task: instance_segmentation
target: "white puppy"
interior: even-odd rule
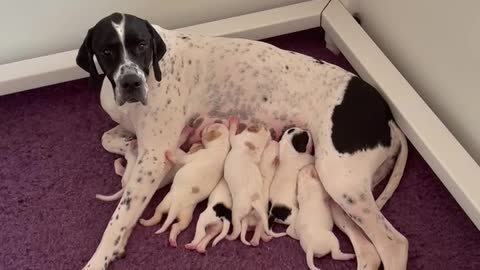
[[[125,158],[127,163],[126,167],[122,165],[122,158],[115,159],[114,166],[115,172],[122,177],[121,181],[122,185],[121,189],[115,193],[111,195],[106,195],[96,194],[96,198],[103,201],[112,201],[120,199],[123,194],[126,183],[130,178],[131,172],[137,159],[138,153],[138,147],[137,140],[132,140],[128,146],[125,153]]]
[[[138,155],[138,143],[136,139],[130,141],[127,147],[125,154],[125,158],[127,165],[123,167],[122,162],[123,158],[119,158],[114,161],[114,167],[116,174],[122,176],[121,180],[122,188],[114,194],[110,195],[105,195],[97,194],[96,198],[103,201],[112,201],[120,199],[122,196],[127,182],[131,175],[132,170],[137,161]],[[184,164],[175,164],[160,184],[157,189],[160,189],[172,183],[174,176],[183,165]],[[188,126],[186,126],[181,132],[179,141],[178,146],[182,146],[187,140],[194,129]],[[180,149],[177,149],[181,154],[184,152]],[[150,173],[146,172],[147,176]]]
[[[197,222],[195,236],[191,243],[187,244],[184,248],[195,250],[201,253],[204,253],[208,244],[213,237],[217,236],[212,243],[212,248],[227,235],[231,222],[231,213],[232,201],[230,192],[226,181],[222,178],[213,190],[208,199],[208,203],[206,209],[201,213]]]
[[[276,168],[278,164],[278,153],[279,149],[278,142],[272,140],[268,142],[268,143],[263,153],[262,158],[260,164],[260,171],[263,177],[262,190],[262,205],[266,213],[268,210],[268,202],[269,192],[270,186],[274,176]],[[266,242],[270,241],[271,237],[264,229],[262,221],[259,219],[255,213],[253,213],[244,218],[241,223],[242,225],[241,240],[244,244],[249,245],[258,246],[261,239]],[[246,233],[250,226],[254,226],[254,234],[249,243],[246,239]]]
[[[229,120],[230,126],[230,141],[232,148],[225,161],[224,176],[232,195],[232,218],[233,232],[226,238],[229,240],[235,240],[241,233],[241,221],[250,214],[252,210],[262,222],[265,231],[268,231],[268,222],[266,209],[264,205],[265,200],[262,193],[263,181],[259,166],[263,152],[267,144],[271,139],[270,132],[264,127],[260,127],[256,125],[250,126],[237,135],[236,134],[239,124],[238,118],[232,118]]]
[[[202,131],[202,143],[205,148],[189,154],[180,154],[181,152],[174,154],[168,150],[165,155],[167,159],[174,164],[184,164],[182,168],[178,171],[174,178],[171,189],[157,208],[153,217],[148,220],[140,220],[141,225],[150,226],[160,222],[163,213],[168,209],[167,219],[162,226],[156,233],[163,233],[178,217],[178,222],[172,225],[169,240],[171,246],[176,247],[176,239],[178,234],[190,225],[195,206],[200,202],[207,198],[222,177],[224,162],[230,148],[229,139],[229,130],[224,124],[214,124],[209,126]]]
[[[329,202],[330,199],[323,186],[313,165],[307,165],[302,169],[298,175],[298,193],[297,198],[299,206],[299,210],[294,225],[289,227],[288,234],[295,239],[299,239],[302,247],[306,254],[307,265],[311,269],[317,269],[314,264],[314,257],[319,258],[331,252],[332,258],[336,260],[349,260],[354,258],[355,254],[348,254],[341,252],[338,239],[332,232],[333,226],[333,221],[332,214]]]
[[[285,131],[279,143],[279,164],[270,188],[269,215],[269,226],[271,227],[274,222],[290,225],[295,219],[298,209],[296,197],[297,178],[299,172],[304,166],[314,163],[314,158],[312,154],[313,146],[311,135],[308,131],[297,127],[292,127]],[[271,236],[280,237],[286,235],[285,233],[272,233]]]

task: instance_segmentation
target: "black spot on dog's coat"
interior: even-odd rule
[[[381,95],[370,85],[358,77],[352,77],[346,89],[342,102],[334,108],[332,116],[332,134],[331,136],[334,146],[339,153],[347,153],[352,154],[358,151],[375,148],[379,145],[389,147],[391,143],[391,137],[389,123],[393,118],[392,114],[388,105]]]
[[[227,208],[223,203],[218,203],[213,206],[213,210],[215,211],[217,217],[222,218],[222,217],[226,219],[231,222],[231,215],[232,217],[231,209]]]
[[[288,207],[284,205],[274,205],[271,209],[270,214],[271,212],[271,216],[275,219],[278,219],[284,221],[291,215],[291,209]]]
[[[291,141],[293,146],[296,151],[300,153],[304,153],[306,152],[308,143],[310,138],[307,132],[306,133],[305,131],[298,134],[296,134],[293,136]]]

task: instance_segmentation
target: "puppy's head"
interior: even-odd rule
[[[285,149],[286,148],[293,149],[297,153],[304,154],[302,153],[312,154],[313,150],[313,143],[311,135],[309,131],[297,127],[293,127],[286,130],[282,136],[280,143],[280,147]]]
[[[311,164],[306,166],[301,169],[298,175],[297,188],[297,199],[299,203],[309,198],[310,194],[312,194],[312,190],[318,190],[318,185],[321,184],[316,170],[313,164]]]
[[[227,127],[225,125],[217,123],[215,123],[211,125],[206,127],[202,130],[202,141],[203,145],[207,148],[208,146],[219,143],[228,143],[229,136],[229,131]]]
[[[204,149],[203,145],[201,144],[203,143],[194,143],[190,148],[188,152],[190,154],[194,153],[202,149]]]
[[[89,30],[78,52],[76,60],[77,65],[79,66],[90,74],[90,86],[95,89],[104,77],[98,74],[93,57],[95,56],[104,74],[110,81],[114,90],[114,95],[116,103],[120,106],[127,102],[140,102],[145,106],[147,103],[147,97],[148,91],[147,78],[152,65],[156,81],[161,81],[161,73],[158,62],[166,52],[165,44],[160,36],[148,21],[139,18],[128,14],[113,13],[101,20]]]

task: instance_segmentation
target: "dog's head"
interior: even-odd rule
[[[229,140],[229,132],[228,128],[224,125],[219,123],[215,123],[205,127],[202,131],[202,142],[203,144],[206,148],[210,146],[218,143],[221,144],[228,144]]]
[[[165,44],[157,32],[148,21],[126,14],[114,13],[99,21],[96,25],[89,30],[79,50],[76,60],[78,66],[90,73],[90,87],[96,87],[102,81],[103,77],[98,74],[93,57],[95,55],[99,64],[103,71],[110,81],[114,90],[114,95],[116,103],[120,106],[127,102],[140,102],[145,106],[147,103],[147,97],[148,91],[147,78],[149,74],[150,67],[153,66],[154,75],[157,81],[161,81],[161,73],[158,62],[162,58],[166,51]]]
[[[286,130],[282,136],[280,143],[280,147],[284,149],[288,148],[288,150],[292,148],[295,152],[300,154],[304,153],[313,154],[313,143],[311,135],[308,131],[297,127],[293,127]]]

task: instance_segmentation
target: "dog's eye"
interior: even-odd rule
[[[112,51],[108,49],[104,49],[102,52],[102,54],[106,56],[110,56],[112,52],[110,52]]]
[[[142,51],[146,49],[146,43],[144,42],[139,42],[137,46],[138,50]]]

